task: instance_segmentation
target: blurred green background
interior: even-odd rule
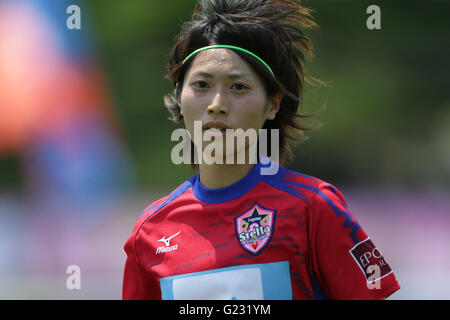
[[[315,46],[315,56],[310,62],[308,69],[310,74],[328,83],[329,87],[307,87],[304,111],[310,113],[326,107],[315,119],[325,125],[318,130],[306,133],[310,140],[295,151],[295,159],[288,163],[287,167],[315,176],[337,185],[348,184],[415,187],[450,186],[450,89],[449,72],[450,42],[450,1],[320,1],[309,0],[302,3],[314,10],[314,16],[321,30],[308,33]],[[176,166],[170,161],[170,150],[176,143],[170,141],[170,134],[177,126],[168,121],[168,114],[163,104],[163,95],[171,91],[171,84],[164,76],[171,46],[182,22],[189,18],[196,1],[174,0],[168,2],[153,0],[129,0],[125,1],[87,1],[83,3],[83,16],[95,37],[98,60],[106,74],[107,82],[129,151],[135,166],[139,188],[172,188],[194,174],[188,165]],[[0,188],[21,188],[20,161],[14,156],[0,157]],[[367,6],[377,4],[381,9],[381,30],[367,30]]]

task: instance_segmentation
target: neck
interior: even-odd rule
[[[200,164],[199,167],[199,178],[202,185],[209,189],[216,189],[226,187],[233,184],[237,182],[246,176],[255,166],[255,164],[212,164],[214,165]]]

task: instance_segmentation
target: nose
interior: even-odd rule
[[[207,108],[207,113],[211,115],[217,115],[219,114],[224,115],[228,115],[229,111],[229,110],[225,95],[221,92],[217,92],[219,93],[216,93],[211,103]]]

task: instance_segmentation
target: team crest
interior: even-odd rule
[[[236,233],[239,243],[243,249],[254,255],[257,255],[267,246],[271,239],[274,231],[275,221],[275,215],[276,211],[264,208],[256,203],[252,208],[235,218],[235,223]]]

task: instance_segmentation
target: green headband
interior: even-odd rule
[[[198,53],[202,51],[211,49],[220,48],[224,48],[238,50],[246,53],[257,59],[259,61],[269,70],[271,74],[275,77],[275,76],[272,70],[267,63],[254,53],[240,47],[229,45],[210,45],[212,46],[208,46],[200,48],[196,50],[187,56],[184,60],[182,64],[183,64],[193,56]]]

